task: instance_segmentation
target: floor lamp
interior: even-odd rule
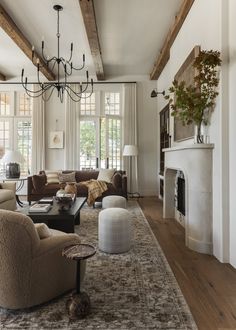
[[[124,157],[128,156],[129,158],[129,166],[130,170],[129,177],[129,184],[130,192],[128,192],[128,194],[133,195],[135,194],[140,195],[137,193],[133,193],[132,190],[132,157],[134,157],[138,155],[138,149],[136,145],[126,145],[124,146],[123,155]]]

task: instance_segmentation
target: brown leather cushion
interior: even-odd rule
[[[32,177],[32,181],[34,189],[37,191],[41,190],[45,185],[47,181],[47,179],[46,175],[42,174],[43,175],[33,175]]]
[[[76,178],[76,182],[89,181],[87,180],[93,179],[97,179],[98,175],[99,172],[94,170],[88,171],[82,170],[84,171],[76,171],[76,175],[75,173]]]

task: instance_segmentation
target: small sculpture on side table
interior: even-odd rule
[[[80,291],[80,261],[87,259],[91,257],[96,253],[96,249],[92,245],[88,244],[75,244],[77,245],[72,245],[63,249],[62,255],[69,259],[77,261],[77,271],[76,276],[77,282],[76,291],[72,293],[66,304],[66,307],[68,311],[69,317],[72,319],[83,318],[89,313],[90,309],[90,299],[87,293]]]

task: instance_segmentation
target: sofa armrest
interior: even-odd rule
[[[127,177],[126,175],[122,175],[122,192],[123,196],[127,199],[128,198],[127,185]]]
[[[2,189],[5,189],[12,190],[15,194],[16,190],[16,182],[5,182],[1,183],[1,185]]]

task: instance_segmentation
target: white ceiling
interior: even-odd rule
[[[133,75],[150,75],[156,57],[160,50],[168,30],[178,11],[182,0],[94,0],[95,11],[104,67],[105,76],[114,78]],[[0,0],[1,4],[13,19],[20,29],[40,53],[42,35],[45,41],[45,54],[51,56],[56,55],[56,13],[52,8],[54,4],[61,4],[64,9],[60,14],[61,48],[61,56],[68,57],[70,49],[70,43],[74,42],[74,58],[73,63],[79,65],[81,61],[83,52],[86,56],[86,64],[91,75],[95,74],[93,63],[85,30],[78,0]],[[36,70],[30,61],[24,54],[5,33],[0,27],[0,71],[9,78],[14,77],[19,78],[23,66],[27,75],[34,77]]]

